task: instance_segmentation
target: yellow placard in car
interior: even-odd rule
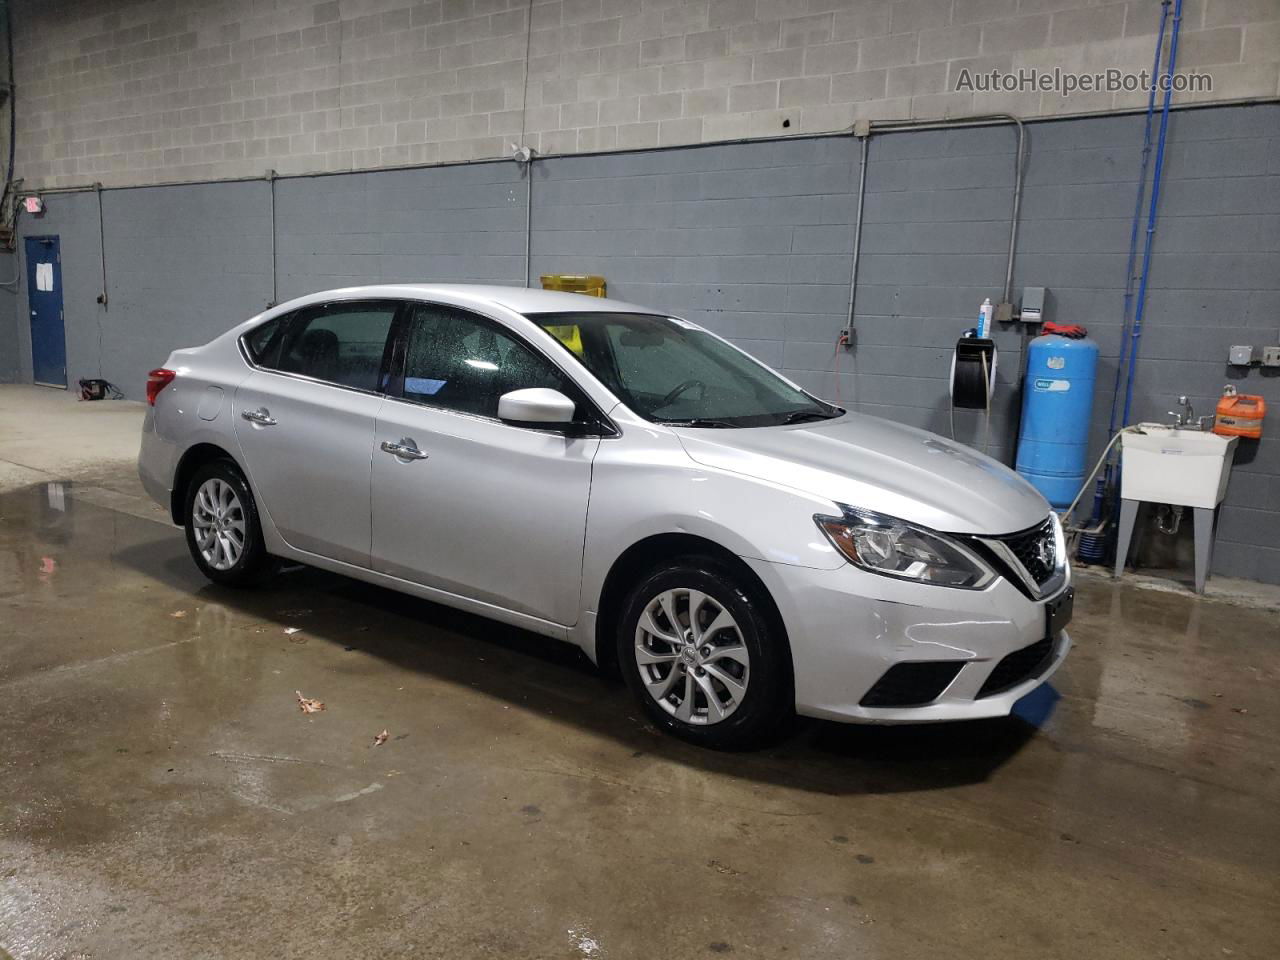
[[[583,355],[583,347],[579,325],[551,325],[543,328],[563,343],[570,351],[579,356]]]

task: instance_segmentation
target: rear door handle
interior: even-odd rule
[[[407,460],[426,460],[429,455],[420,450],[411,438],[403,438],[398,442],[383,441],[380,446],[383,451],[399,458]]]
[[[268,409],[259,407],[257,410],[246,410],[241,412],[242,418],[252,423],[267,426],[276,425],[278,421],[270,415]]]

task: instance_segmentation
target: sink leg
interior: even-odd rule
[[[1212,508],[1194,508],[1195,570],[1195,584],[1197,593],[1203,594],[1211,562],[1215,535],[1216,510]]]
[[[1132,499],[1122,499],[1118,529],[1118,535],[1114,573],[1114,577],[1118,578],[1122,575],[1129,551],[1140,502]]]

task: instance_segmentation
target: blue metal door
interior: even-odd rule
[[[33,378],[36,383],[53,386],[67,387],[66,355],[59,237],[25,237],[27,293],[29,301],[33,372]]]

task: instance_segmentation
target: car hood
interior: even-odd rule
[[[1023,477],[991,458],[941,436],[871,416],[851,413],[836,419],[793,426],[732,429],[675,429],[688,455],[699,464],[760,479],[827,498],[832,501],[879,512],[945,532],[990,535],[1021,531],[1042,521],[1051,510],[1046,500]]]

